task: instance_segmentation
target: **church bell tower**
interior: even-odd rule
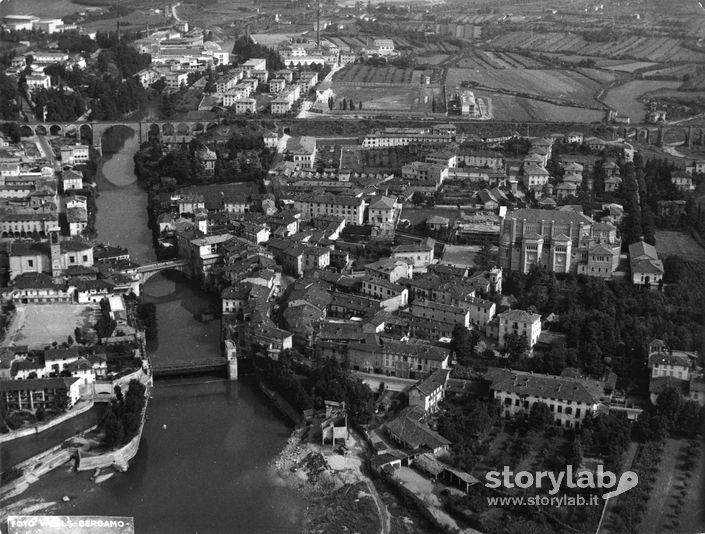
[[[61,277],[62,273],[60,241],[60,231],[57,227],[53,229],[49,230],[50,256],[51,261],[52,277],[56,283]]]

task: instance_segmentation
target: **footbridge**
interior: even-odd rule
[[[136,269],[140,276],[140,283],[144,283],[152,277],[152,276],[165,270],[176,270],[182,272],[192,279],[193,273],[191,265],[189,261],[185,259],[173,259],[175,260],[170,260],[146,264],[140,266]]]

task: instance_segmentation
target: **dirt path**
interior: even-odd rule
[[[375,501],[381,520],[381,526],[382,524],[381,533],[384,534],[389,534],[391,531],[391,518],[388,510],[386,505],[370,480],[369,479],[365,481]]]

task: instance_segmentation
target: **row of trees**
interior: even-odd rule
[[[115,396],[108,408],[100,424],[100,428],[104,433],[104,439],[103,444],[108,448],[119,447],[135,437],[139,431],[142,420],[142,414],[146,401],[146,387],[139,381],[134,379],[129,382],[128,391],[124,395],[120,386],[115,386]]]
[[[268,69],[273,70],[285,69],[285,65],[281,59],[277,51],[267,47],[254,43],[246,36],[240,36],[235,42],[233,46],[232,53],[237,56],[239,62],[244,62],[252,58],[262,58],[266,59]]]
[[[355,111],[356,107],[354,102],[351,98],[347,100],[345,98],[341,98],[343,99],[337,102],[337,109],[344,110],[344,111],[348,110]],[[330,111],[336,109],[336,101],[331,95],[328,99],[327,104]],[[363,106],[362,101],[359,101],[357,108],[358,110],[362,110]]]

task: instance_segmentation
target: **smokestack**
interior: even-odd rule
[[[317,10],[317,49],[320,49],[320,17],[321,9],[320,4]]]

